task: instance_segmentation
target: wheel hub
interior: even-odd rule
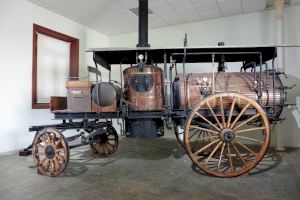
[[[229,142],[230,143],[233,139],[234,141],[235,135],[232,129],[228,128],[224,128],[226,129],[221,130],[220,135],[221,140],[225,142]]]
[[[53,145],[49,145],[47,146],[46,146],[45,150],[45,154],[48,159],[54,159],[55,155],[55,149]]]
[[[102,134],[95,137],[95,141],[98,143],[103,144],[105,144],[108,139],[107,135],[105,134],[107,133],[102,133]]]
[[[97,143],[102,144],[106,143],[108,139],[108,136],[106,132],[103,132],[99,130],[96,130],[96,132],[92,139],[93,141]]]

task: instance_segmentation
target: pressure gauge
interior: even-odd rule
[[[138,57],[138,58],[140,61],[141,63],[144,58],[144,55],[143,54],[139,54]]]

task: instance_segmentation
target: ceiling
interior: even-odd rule
[[[45,8],[53,12],[68,18],[83,25],[109,36],[116,35],[124,33],[133,32],[138,30],[138,17],[129,10],[138,6],[138,0],[62,0],[27,0],[33,3]],[[149,0],[149,8],[154,12],[149,15],[149,27],[150,29],[173,25],[192,22],[218,18],[252,12],[260,11],[268,8],[268,3],[270,0],[264,1],[266,0]],[[300,4],[300,0],[285,0],[291,5],[295,5]]]

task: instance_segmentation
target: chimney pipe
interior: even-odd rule
[[[221,54],[221,56],[218,67],[218,72],[225,72],[225,55],[223,54]],[[218,42],[218,46],[225,46],[225,42]]]
[[[148,0],[139,0],[139,37],[138,44],[135,46],[140,47],[150,47],[150,45],[148,43]]]

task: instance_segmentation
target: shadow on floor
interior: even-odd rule
[[[246,172],[246,176],[249,175],[254,175],[262,173],[270,170],[275,168],[279,166],[282,161],[282,158],[280,154],[273,149],[270,148],[266,154],[265,155],[262,161],[260,161],[258,165],[247,174]],[[196,173],[205,176],[212,176],[208,174],[200,169],[193,163],[191,166],[192,170]]]
[[[66,171],[59,176],[66,177],[71,177],[78,176],[85,173],[88,169],[88,166],[96,165],[102,167],[109,165],[121,159],[130,159],[153,160],[159,160],[167,158],[171,156],[179,160],[184,154],[185,156],[185,151],[180,145],[176,139],[165,138],[143,139],[123,138],[119,143],[117,151],[112,155],[108,158],[99,158],[91,152],[89,148],[87,147],[83,149],[74,149],[71,155],[69,164]]]
[[[161,138],[149,139],[133,139],[125,138],[120,141],[117,151],[110,157],[115,159],[132,158],[148,160],[158,160],[166,158],[172,156],[176,158],[180,158],[185,155],[185,151],[179,144],[176,139]],[[98,158],[94,155],[88,150],[81,153],[80,158]]]
[[[141,139],[123,138],[120,142],[117,150],[111,157],[107,158],[99,158],[90,151],[89,147],[85,147],[80,149],[73,149],[67,169],[59,176],[66,177],[72,177],[81,175],[88,171],[89,166],[96,166],[103,167],[108,166],[117,161],[123,159],[157,160],[165,159],[171,157],[177,159],[181,159],[185,155],[186,155],[185,151],[181,146],[176,139],[165,138],[145,139]],[[252,170],[247,175],[256,175],[275,168],[281,163],[282,159],[280,154],[273,149],[269,149],[263,160]],[[206,176],[211,176],[205,172],[201,170],[194,164],[192,164],[191,167],[194,172],[201,175]]]

